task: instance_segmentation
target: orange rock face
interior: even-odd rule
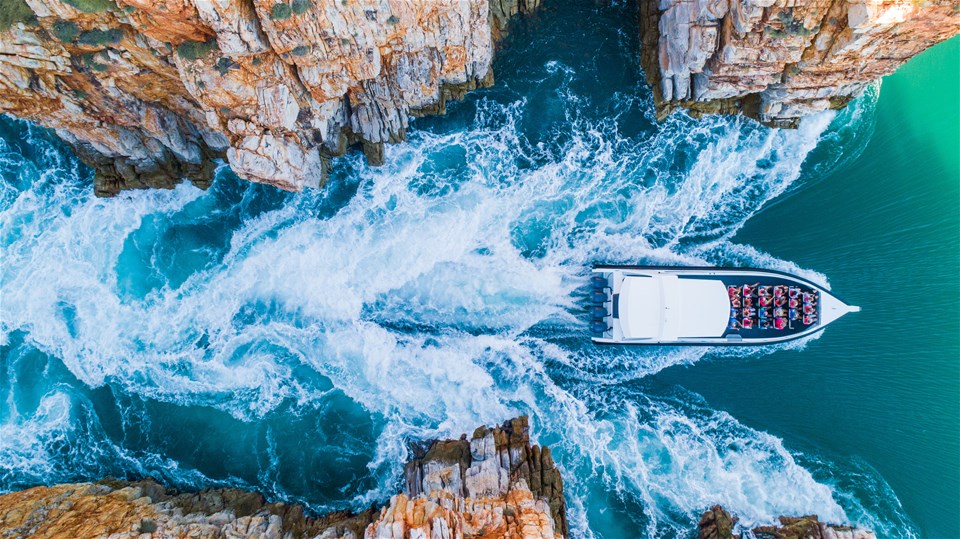
[[[359,514],[340,512],[317,518],[305,517],[302,507],[268,502],[260,494],[234,489],[212,489],[194,493],[181,493],[163,488],[154,481],[86,483],[33,488],[0,496],[0,537],[27,537],[61,539],[94,537],[171,539],[175,538],[302,539],[563,539],[567,532],[562,482],[548,449],[530,445],[527,418],[521,417],[494,429],[479,428],[471,439],[436,441],[406,466],[407,491],[392,497],[382,510],[369,509]]]
[[[490,82],[494,39],[512,13],[535,7],[536,1],[499,2],[493,12],[487,0],[214,0],[20,0],[34,13],[0,29],[0,110],[53,128],[98,170],[97,192],[106,196],[126,187],[170,186],[184,176],[203,184],[213,172],[212,157],[225,156],[237,175],[293,191],[322,183],[329,158],[341,154],[348,145],[361,144],[372,162],[381,159],[381,144],[402,139],[410,113],[441,111],[445,97]]]
[[[452,539],[459,538],[484,539],[559,539],[566,536],[567,528],[562,482],[548,449],[530,445],[527,418],[521,417],[494,429],[479,428],[470,439],[439,441],[432,443],[423,455],[406,464],[406,493],[394,497],[365,532],[365,539],[405,539],[412,537]]]
[[[804,115],[843,106],[872,82],[892,72],[917,53],[960,32],[960,7],[955,0],[641,0],[644,50],[643,63],[662,115],[677,107],[686,107],[695,112],[744,112],[771,125],[792,126]]]
[[[6,534],[23,537],[41,537],[53,539],[71,539],[81,537],[99,537],[140,530],[141,523],[156,518],[156,513],[148,503],[137,503],[128,496],[129,492],[115,491],[88,484],[77,484],[52,487],[40,487],[0,496],[0,529]]]

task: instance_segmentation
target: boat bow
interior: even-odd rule
[[[821,290],[821,306],[820,323],[824,326],[838,319],[848,313],[861,311],[860,306],[852,306],[846,304],[829,293]]]

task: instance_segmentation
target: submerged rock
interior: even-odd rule
[[[779,517],[780,525],[759,526],[750,530],[756,539],[876,539],[875,533],[864,529],[847,526],[821,523],[816,515],[792,517],[783,516]],[[703,514],[699,522],[699,539],[741,539],[744,535],[734,531],[738,518],[732,515],[721,506],[716,505]]]
[[[359,513],[339,512],[316,518],[305,516],[301,506],[267,502],[261,494],[235,489],[208,489],[191,494],[165,488],[151,479],[134,482],[108,480],[100,482],[39,487],[0,496],[0,537],[31,537],[64,538],[91,537],[132,538],[147,534],[154,538],[192,537],[196,538],[335,539],[562,539],[567,531],[562,481],[548,449],[530,445],[527,417],[521,417],[494,429],[479,428],[470,439],[436,441],[416,446],[417,457],[405,466],[406,489],[378,511],[375,507]]]
[[[322,184],[330,157],[342,154],[349,145],[360,145],[373,165],[382,162],[382,144],[403,139],[410,114],[443,113],[447,99],[462,97],[466,91],[492,83],[493,44],[513,14],[534,9],[539,0],[336,1],[288,0],[5,0],[0,7],[0,110],[56,130],[96,172],[96,193],[109,196],[127,188],[170,187],[184,178],[205,187],[213,175],[212,159],[224,155],[239,177],[292,190]]]

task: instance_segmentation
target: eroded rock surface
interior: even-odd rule
[[[528,419],[523,416],[494,429],[482,427],[475,431],[471,439],[436,441],[420,447],[415,458],[405,466],[406,491],[410,496],[423,498],[443,508],[468,515],[465,532],[471,537],[538,538],[566,537],[567,531],[566,512],[561,475],[554,462],[549,448],[530,445]]]
[[[681,106],[698,113],[744,113],[770,125],[793,127],[803,115],[844,106],[870,83],[892,72],[914,55],[960,32],[960,5],[954,0],[641,0],[643,63],[649,82],[653,85],[660,117]]]
[[[751,530],[754,537],[758,539],[876,539],[875,533],[861,528],[823,523],[819,521],[816,515],[792,517],[783,516],[779,517],[780,525],[759,526]],[[722,506],[716,505],[703,514],[699,522],[699,539],[742,539],[744,534],[734,531],[739,518],[731,515]]]
[[[212,178],[212,157],[225,156],[236,173],[243,178],[295,191],[322,183],[330,157],[342,154],[349,145],[360,145],[372,164],[382,161],[382,144],[403,139],[410,115],[443,112],[447,100],[492,82],[493,45],[512,15],[535,8],[537,0],[3,0],[0,21],[0,110],[52,128],[97,170],[96,193],[109,196],[124,188],[171,186],[185,176],[202,186]]]
[[[162,487],[151,479],[135,482],[112,481],[39,487],[0,496],[0,537],[42,537],[52,539],[87,537],[110,537],[114,539],[141,537],[163,538],[366,539],[560,539],[566,536],[566,520],[561,478],[548,449],[530,445],[527,418],[522,417],[495,429],[480,428],[470,439],[439,441],[419,446],[424,451],[406,466],[406,491],[391,498],[387,506],[358,513],[340,512],[317,518],[306,517],[299,506],[267,502],[260,494],[234,489],[212,489],[194,493],[181,493]]]

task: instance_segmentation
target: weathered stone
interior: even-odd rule
[[[550,522],[557,535],[567,536],[566,510],[561,477],[554,463],[549,449],[530,444],[528,419],[522,416],[495,428],[479,427],[468,441],[465,437],[455,441],[436,441],[426,446],[419,444],[412,448],[415,458],[407,463],[405,470],[406,490],[412,497],[424,496],[449,509],[452,500],[461,498],[475,504],[482,501],[482,505],[502,511],[515,508],[493,504],[488,500],[499,500],[517,490],[529,492],[530,499],[542,501],[546,515],[541,520]]]
[[[261,494],[237,489],[207,489],[190,494],[164,488],[151,479],[135,482],[105,480],[95,484],[73,484],[36,488],[0,496],[0,537],[38,536],[53,539],[88,537],[135,538],[145,533],[156,539],[178,538],[355,539],[560,539],[566,536],[565,509],[559,475],[551,479],[549,493],[529,489],[529,469],[555,470],[548,450],[530,446],[528,425],[525,416],[493,429],[479,428],[471,439],[448,440],[417,444],[413,449],[415,458],[406,465],[407,491],[392,497],[387,505],[379,510],[372,508],[360,513],[339,512],[316,518],[306,517],[301,506],[267,502]],[[529,455],[542,455],[543,462],[529,462]]]
[[[383,144],[403,140],[409,116],[444,111],[446,100],[460,98],[466,91],[492,83],[493,45],[512,15],[534,9],[538,0],[354,0],[347,2],[244,0],[118,0],[97,11],[78,9],[65,0],[27,0],[35,16],[0,31],[0,110],[55,129],[96,171],[96,194],[109,196],[125,188],[169,187],[186,178],[201,186],[208,185],[214,170],[207,162],[224,156],[239,176],[294,191],[323,184],[330,157],[342,154],[348,146],[359,145],[373,166],[383,162]]]
[[[740,539],[741,534],[734,534],[734,528],[739,519],[735,516],[731,516],[722,506],[715,505],[701,516],[699,523],[700,539]]]
[[[780,525],[759,526],[752,529],[752,535],[758,539],[876,539],[874,532],[860,528],[822,523],[815,514],[806,516],[796,517],[779,516]],[[719,505],[715,505],[703,514],[698,525],[700,539],[739,539],[744,535],[735,531],[735,527],[738,521],[737,517],[732,515]]]
[[[695,114],[742,113],[776,127],[795,127],[802,116],[843,106],[875,80],[890,73],[919,52],[960,32],[956,0],[659,0],[641,0],[642,61],[648,81],[653,87],[658,117],[663,118],[676,108],[686,108]]]

